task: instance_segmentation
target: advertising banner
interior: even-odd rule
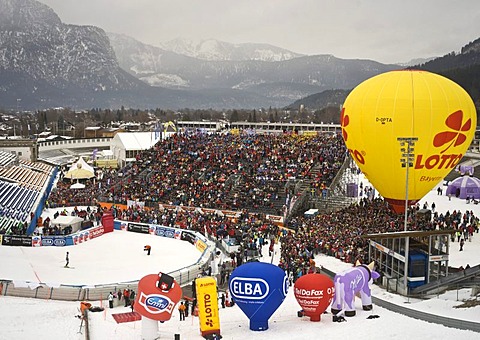
[[[74,243],[73,236],[71,235],[69,235],[65,237],[66,245],[66,246],[70,246],[74,245]]]
[[[42,237],[41,238],[41,245],[44,246],[67,246],[65,237],[61,236],[44,236]]]
[[[139,208],[143,209],[145,207],[145,203],[144,201],[128,200],[127,201],[127,208]]]
[[[79,243],[85,242],[89,240],[90,239],[89,234],[91,233],[87,230],[79,232]]]
[[[42,245],[41,240],[41,236],[37,235],[33,236],[32,237],[32,242],[31,246],[34,247],[38,247]]]
[[[281,227],[284,225],[284,218],[282,216],[272,215],[266,215],[266,219],[268,220],[275,225]]]
[[[72,235],[73,243],[75,245],[83,243],[89,240],[90,239],[89,234],[90,236],[90,231],[86,230],[85,231],[81,231],[76,233],[77,234]]]
[[[104,234],[105,233],[103,224],[93,228],[88,229],[89,233],[89,239],[92,239],[100,236]]]
[[[123,231],[127,231],[127,227],[128,223],[124,221],[120,221],[119,224],[120,225],[119,229]]]
[[[129,222],[127,225],[127,231],[142,233],[144,233],[148,234],[150,231],[150,229],[148,225],[143,224],[133,223]]]
[[[202,253],[206,250],[207,246],[207,244],[203,241],[197,237],[195,242],[195,246],[197,250],[198,250]]]
[[[174,238],[175,230],[175,229],[167,227],[161,226],[156,226],[155,233],[158,236],[172,238]]]
[[[187,231],[183,230],[181,234],[181,238],[180,239],[188,242],[192,244],[195,244],[195,239],[196,237],[194,233]]]
[[[199,315],[199,319],[201,335],[205,337],[213,334],[220,335],[220,326],[218,304],[216,282],[213,277],[202,277],[195,280],[196,284],[197,303]]]
[[[28,236],[12,235],[3,235],[2,241],[2,245],[11,246],[24,246],[31,247],[32,245],[32,238]]]
[[[175,229],[174,234],[174,238],[180,240],[182,239],[182,230],[178,229]]]

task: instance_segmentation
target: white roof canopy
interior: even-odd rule
[[[56,218],[51,220],[51,224],[53,225],[57,225],[62,227],[78,225],[83,221],[83,219],[77,216],[68,216],[60,215]]]
[[[65,176],[65,178],[76,179],[84,179],[91,178],[95,176],[93,167],[92,167],[86,163],[84,159],[81,156],[78,161],[72,165]]]

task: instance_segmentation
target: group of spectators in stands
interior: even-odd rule
[[[28,226],[27,222],[19,222],[15,224],[7,231],[6,229],[0,228],[0,234],[5,235],[22,235],[26,234]]]
[[[304,180],[329,185],[344,160],[346,150],[340,136],[329,133],[316,136],[303,136],[288,134],[253,135],[237,134],[175,134],[170,138],[159,142],[156,146],[137,155],[137,161],[117,171],[107,171],[108,176],[93,181],[87,181],[85,189],[69,189],[71,182],[62,183],[50,194],[49,202],[54,206],[60,206],[64,204],[86,205],[99,198],[112,202],[125,204],[129,200],[143,201],[149,206],[160,203],[185,206],[237,210],[246,209],[280,215],[286,200],[288,183],[292,181]],[[313,175],[311,171],[313,166],[317,166],[319,170]]]

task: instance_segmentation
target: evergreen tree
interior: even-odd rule
[[[237,122],[239,119],[239,114],[237,110],[233,110],[231,115],[230,118],[230,122]]]

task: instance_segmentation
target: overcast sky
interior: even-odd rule
[[[318,0],[101,0],[39,0],[51,7],[65,24],[96,25],[109,32],[126,34],[144,43],[155,45],[177,38],[197,40],[206,39],[215,39],[232,43],[267,43],[302,54],[331,54],[340,58],[351,58],[372,59],[384,63],[405,62],[412,59],[444,55],[453,51],[457,52],[466,44],[480,37],[480,0]]]

